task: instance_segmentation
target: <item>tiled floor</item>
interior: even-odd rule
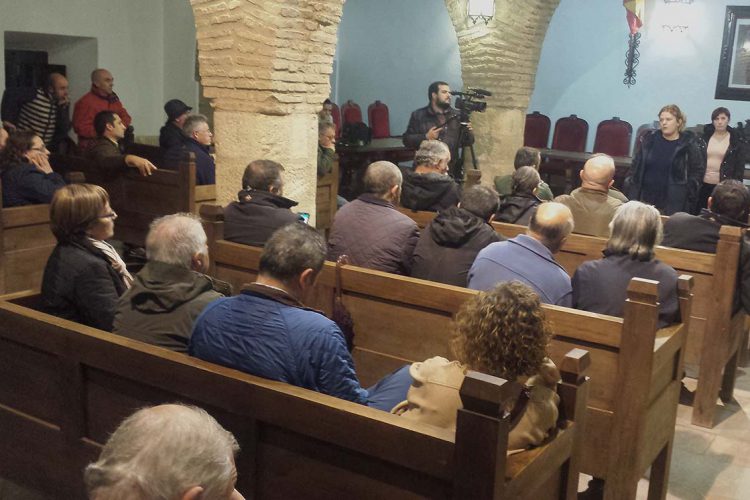
[[[735,402],[720,409],[719,422],[712,430],[690,425],[691,407],[680,405],[678,413],[670,475],[668,499],[693,500],[709,499],[714,500],[750,500],[750,368],[741,368],[735,387]],[[639,485],[638,499],[647,499],[648,481],[644,478]],[[686,379],[686,384],[690,389],[694,389],[694,380]]]

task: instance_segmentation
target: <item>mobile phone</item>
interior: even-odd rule
[[[309,222],[310,214],[306,212],[298,212],[298,214],[302,220],[305,224],[309,224]]]

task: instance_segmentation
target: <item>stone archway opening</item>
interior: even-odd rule
[[[244,0],[190,0],[195,18],[200,76],[205,96],[212,101],[217,152],[217,197],[223,205],[235,198],[244,168],[250,159],[271,158],[285,165],[285,195],[299,202],[299,210],[315,214],[317,128],[316,113],[320,104],[330,93],[330,79],[344,0],[288,0],[283,2]],[[493,91],[486,113],[475,115],[474,124],[478,137],[475,150],[482,163],[485,183],[510,166],[509,160],[522,142],[523,121],[533,88],[537,65],[547,27],[560,0],[496,0],[496,15],[487,25],[471,26],[466,16],[467,0],[444,0],[458,37],[464,85]]]

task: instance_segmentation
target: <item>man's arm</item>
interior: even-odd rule
[[[368,397],[367,390],[361,387],[355,372],[353,361],[345,343],[343,334],[338,327],[334,324],[321,334],[320,342],[316,347],[320,361],[317,371],[317,385],[322,393],[361,404],[366,404]]]
[[[420,122],[418,115],[418,111],[414,111],[411,115],[407,129],[402,138],[402,141],[405,146],[411,149],[418,149],[421,142],[427,139],[426,133],[427,135],[428,130],[424,130],[425,124]]]
[[[121,101],[117,100],[114,111],[119,115],[124,125],[127,127],[131,125],[132,119],[130,115],[129,115]]]
[[[73,118],[73,126],[75,131],[79,138],[83,137],[84,138],[92,139],[96,137],[96,133],[93,126],[93,122],[96,112],[94,108],[87,103],[85,95],[84,97],[77,101],[74,107]]]

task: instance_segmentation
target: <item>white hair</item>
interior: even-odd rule
[[[607,250],[615,254],[627,254],[636,259],[645,261],[653,259],[654,254],[654,248],[662,242],[663,231],[660,214],[656,208],[638,201],[629,201],[619,207],[609,225],[610,237],[607,243]]]
[[[186,119],[183,125],[182,129],[184,134],[190,137],[200,124],[204,123],[208,124],[208,120],[206,116],[201,114],[190,114]]]
[[[419,150],[415,153],[414,166],[426,165],[433,166],[438,165],[440,161],[447,160],[450,156],[450,150],[446,144],[437,140],[425,140],[420,143]]]
[[[208,255],[207,237],[199,218],[193,214],[185,213],[178,213],[161,217],[152,222],[146,240],[146,253],[148,261],[156,261],[181,266],[191,270],[192,259],[196,253]]]
[[[234,436],[223,428],[205,411],[197,407],[178,405],[162,405],[140,410],[124,420],[107,441],[98,460],[87,466],[84,472],[84,479],[90,499],[115,500],[172,500],[180,497],[192,486],[201,486],[204,490],[201,498],[212,499],[230,498],[235,478],[234,456],[239,448]]]

